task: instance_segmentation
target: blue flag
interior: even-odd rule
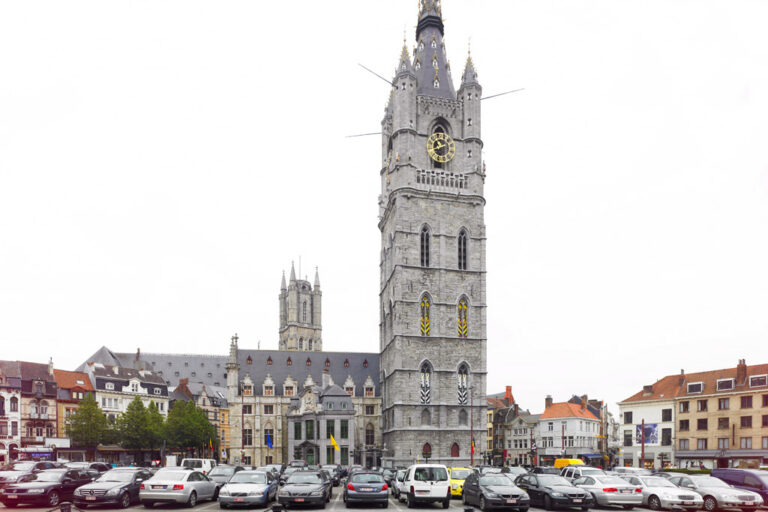
[[[269,449],[271,449],[273,448],[273,444],[271,435],[269,434],[267,434],[267,438],[266,443]]]

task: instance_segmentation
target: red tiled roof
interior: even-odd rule
[[[584,409],[579,405],[567,402],[561,403],[554,403],[542,413],[540,419],[566,418],[575,417],[597,420],[597,419],[590,411],[585,408]]]
[[[494,408],[505,408],[509,406],[502,399],[498,398],[493,398],[487,397],[486,399],[488,404]]]
[[[64,389],[69,389],[80,388],[86,391],[93,391],[94,389],[90,381],[88,374],[85,373],[54,369],[54,378],[59,388]],[[84,382],[80,385],[78,381]]]
[[[696,396],[717,393],[717,381],[721,379],[737,378],[737,367],[732,368],[667,376],[653,383],[651,392],[641,391],[627,398],[622,402],[632,402],[671,399],[687,396]],[[736,381],[733,389],[726,392],[735,392],[753,390],[768,390],[768,386],[757,388],[750,388],[748,383],[751,376],[768,374],[768,364],[746,366],[746,378],[743,383]],[[700,393],[687,394],[687,384],[702,382],[704,387]]]

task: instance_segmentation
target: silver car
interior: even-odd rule
[[[623,478],[633,485],[640,488],[643,496],[643,505],[647,505],[651,510],[672,509],[697,510],[703,507],[703,500],[700,495],[690,490],[684,490],[677,487],[667,479],[661,477],[645,476],[627,476]]]
[[[640,488],[632,485],[627,481],[617,476],[603,475],[589,475],[576,479],[572,483],[576,486],[590,492],[594,498],[597,505],[604,506],[616,505],[629,509],[643,504],[643,496]]]
[[[718,478],[706,475],[680,475],[669,478],[672,483],[683,489],[689,489],[701,495],[704,501],[704,508],[710,512],[720,509],[728,509],[755,510],[763,505],[763,498],[757,493],[732,487]]]
[[[278,487],[277,479],[273,475],[271,471],[266,472],[258,471],[242,471],[233,475],[231,479],[220,489],[218,499],[220,508],[227,508],[231,506],[252,506],[257,505],[266,506],[268,503],[276,498]]]
[[[217,500],[218,494],[218,484],[199,471],[178,469],[180,470],[163,470],[141,484],[139,495],[140,500],[145,507],[150,508],[156,503],[182,503],[193,508],[198,502],[207,499]]]

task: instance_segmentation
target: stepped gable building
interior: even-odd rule
[[[454,466],[473,463],[472,436],[481,448],[486,437],[486,281],[484,205],[485,166],[482,155],[481,122],[481,88],[471,56],[467,58],[459,89],[455,91],[445,47],[441,3],[436,0],[421,0],[413,58],[404,44],[382,122],[381,193],[379,197],[380,261],[380,337],[384,459],[395,466],[408,465],[421,458]]]
[[[0,361],[0,465],[18,458],[18,449],[22,446],[20,433],[21,419],[21,372],[19,363],[15,361]]]

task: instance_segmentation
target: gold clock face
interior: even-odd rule
[[[455,155],[455,142],[450,136],[442,132],[435,132],[427,139],[427,150],[430,157],[436,162],[445,163],[451,160]]]

